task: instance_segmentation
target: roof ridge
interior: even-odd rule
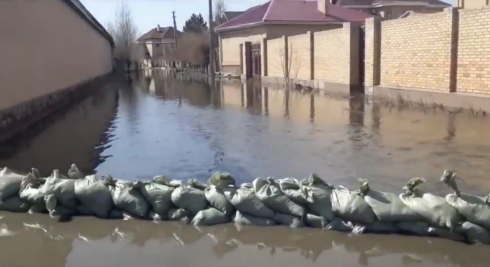
[[[236,20],[241,17],[245,15],[249,12],[253,10],[263,6],[273,1],[270,1],[266,2],[266,3],[254,6],[244,11],[243,12],[243,13],[228,21],[222,24],[217,26],[218,29],[223,28],[223,26],[227,26],[225,25]],[[270,8],[270,5],[269,6]]]
[[[268,14],[270,10],[272,5],[274,4],[275,0],[270,0],[269,3],[269,4],[268,8],[264,14],[263,19],[262,17],[262,21],[265,21]]]

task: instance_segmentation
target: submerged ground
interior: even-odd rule
[[[257,87],[253,88],[237,83],[224,83],[214,89],[202,83],[177,81],[159,72],[134,74],[130,80],[115,80],[98,93],[7,145],[0,146],[0,165],[26,171],[35,166],[47,175],[54,167],[66,171],[73,161],[86,173],[110,174],[123,179],[149,179],[158,174],[165,174],[176,179],[198,178],[204,180],[217,169],[232,172],[239,182],[248,182],[256,176],[303,177],[314,171],[329,182],[354,188],[358,177],[368,178],[372,188],[398,192],[408,179],[415,176],[425,177],[428,181],[425,187],[444,195],[450,190],[437,182],[444,168],[456,169],[465,181],[460,188],[474,193],[487,194],[490,190],[486,175],[490,168],[490,126],[488,118],[444,110],[399,108],[385,103],[370,102],[362,98],[309,94]],[[486,266],[489,259],[486,246],[470,246],[446,240],[412,237],[368,235],[354,236],[312,229],[264,228],[238,228],[232,225],[201,228],[165,223],[157,224],[139,221],[103,221],[91,218],[78,218],[68,224],[56,223],[45,216],[0,214],[0,246],[13,252],[0,257],[0,265],[11,266],[302,266],[406,266]]]

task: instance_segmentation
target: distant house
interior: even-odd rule
[[[395,19],[410,11],[417,13],[432,13],[441,12],[445,8],[451,7],[452,5],[439,0],[338,0],[333,3],[350,9],[353,9],[375,15],[379,16],[386,20]]]
[[[223,72],[243,73],[243,44],[250,41],[259,55],[265,38],[275,38],[287,35],[295,35],[305,33],[309,31],[320,31],[342,27],[342,23],[347,22],[356,22],[363,23],[366,18],[373,17],[370,14],[332,4],[329,0],[272,0],[267,3],[250,8],[242,14],[216,27],[215,29],[219,36],[219,44],[220,48],[219,53],[221,68]],[[260,56],[253,60],[253,74],[258,75],[262,74]]]
[[[136,41],[144,46],[144,65],[151,67],[159,67],[167,65],[171,63],[175,58],[175,34],[178,38],[182,32],[176,30],[172,27],[161,27],[158,24],[157,26],[141,36],[141,37]]]

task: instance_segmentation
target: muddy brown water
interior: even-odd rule
[[[409,177],[420,176],[427,178],[425,188],[442,195],[451,191],[436,181],[445,167],[457,170],[464,180],[460,186],[466,191],[482,194],[490,192],[487,174],[490,169],[490,119],[442,110],[398,108],[360,98],[286,91],[227,82],[213,89],[203,83],[178,81],[159,72],[134,74],[130,80],[121,80],[107,85],[96,94],[56,117],[48,124],[0,148],[0,166],[9,166],[20,171],[27,171],[35,165],[47,176],[55,167],[65,171],[73,161],[86,173],[108,174],[129,180],[148,179],[158,174],[165,174],[177,179],[197,178],[204,181],[215,169],[232,172],[239,182],[249,182],[256,176],[303,177],[314,171],[328,181],[354,188],[358,177],[368,178],[373,189],[399,192]],[[58,223],[46,216],[0,213],[0,266],[292,266],[489,266],[488,246],[471,246],[441,239],[390,235],[366,235],[356,236],[314,229],[291,229],[284,227],[238,227],[231,224],[198,228],[177,223],[140,221],[109,221],[79,217],[68,223]]]

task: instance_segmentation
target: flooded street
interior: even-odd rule
[[[0,165],[23,171],[37,166],[46,176],[56,167],[65,172],[74,162],[86,173],[108,174],[128,180],[149,179],[161,173],[175,179],[197,178],[204,182],[216,169],[231,172],[239,182],[249,182],[256,177],[263,176],[303,178],[313,171],[330,183],[345,185],[354,190],[358,177],[368,178],[373,189],[399,192],[407,180],[416,176],[425,177],[428,183],[423,187],[443,195],[451,191],[437,181],[445,168],[455,169],[465,181],[459,186],[463,190],[485,195],[490,192],[490,182],[487,177],[490,170],[490,124],[488,118],[444,110],[399,108],[359,98],[296,92],[224,82],[214,89],[203,83],[182,81],[167,77],[161,71],[133,76],[130,81],[114,81],[90,97],[19,139],[0,147]],[[58,223],[46,216],[2,213],[0,221],[0,246],[4,252],[0,258],[0,266],[167,266],[172,267],[237,266],[346,266],[487,266],[490,259],[486,246],[472,246],[441,239],[415,237],[372,235],[351,236],[341,233],[311,229],[291,229],[283,227],[239,228],[233,225],[200,228],[164,222],[159,224],[143,221],[106,221],[80,217],[69,223]]]

